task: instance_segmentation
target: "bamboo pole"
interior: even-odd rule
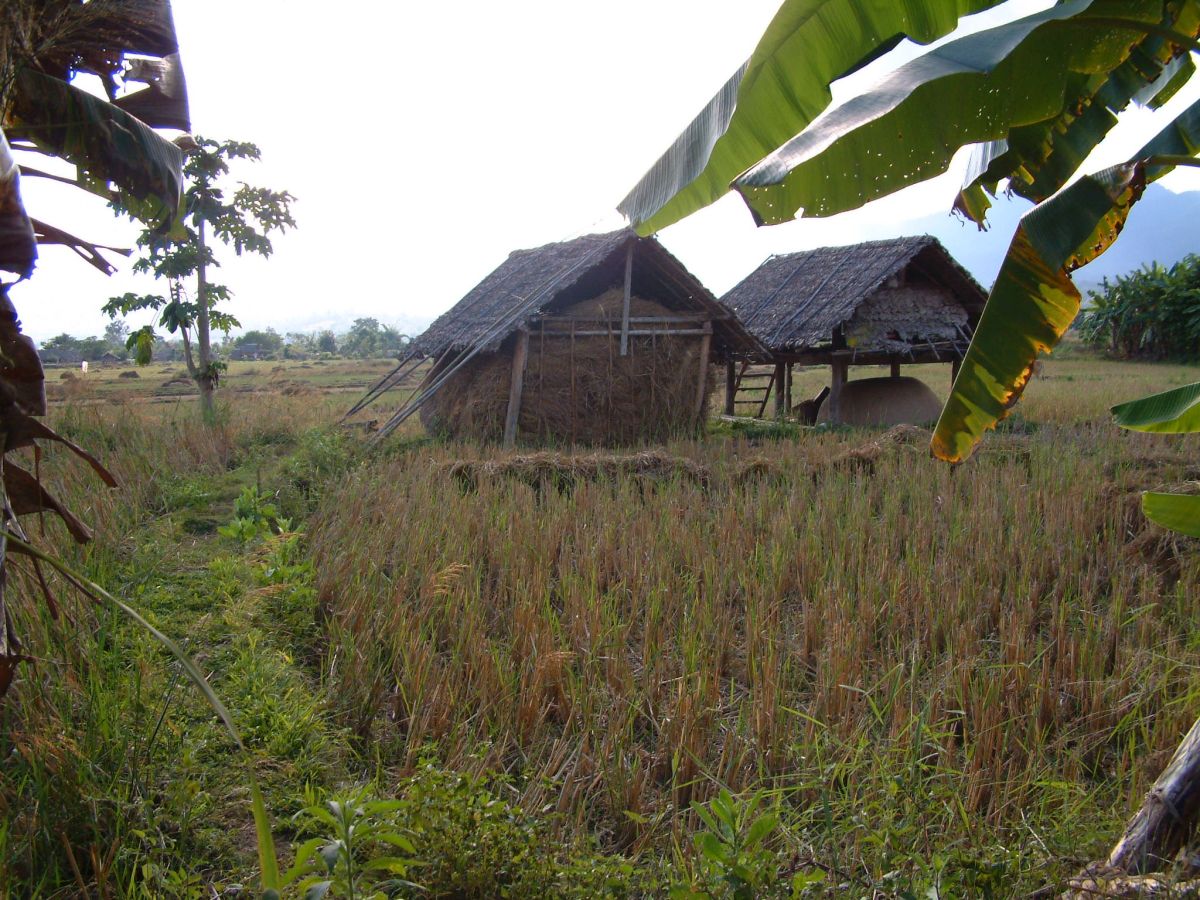
[[[518,330],[514,353],[508,405],[503,442],[506,448],[514,447],[515,442],[529,343],[530,334],[528,328],[522,327]]]
[[[848,360],[834,356],[831,365],[831,378],[830,393],[828,398],[829,408],[829,420],[831,424],[841,424],[841,410],[840,405],[842,390],[847,380],[848,370]]]
[[[786,368],[784,363],[780,362],[775,365],[773,376],[773,382],[775,390],[774,405],[774,415],[776,419],[782,419],[784,415],[785,399],[785,386]]]
[[[630,240],[627,246],[625,265],[622,320],[620,344],[620,356],[625,357],[628,352],[629,328],[630,323],[631,301],[632,269],[635,240]]]
[[[701,339],[699,371],[694,410],[694,415],[698,428],[702,427],[704,423],[705,404],[710,350],[712,337],[711,326]]]

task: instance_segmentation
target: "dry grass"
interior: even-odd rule
[[[672,445],[678,467],[648,490],[638,470],[568,458],[515,458],[497,453],[464,464],[453,447],[434,448],[431,459],[394,461],[363,469],[328,500],[311,529],[331,640],[325,667],[332,699],[348,723],[403,769],[431,750],[455,767],[508,769],[526,775],[525,802],[554,808],[618,846],[640,846],[686,824],[679,812],[717,787],[779,787],[801,819],[816,828],[822,811],[841,817],[832,848],[877,878],[901,810],[920,810],[909,848],[930,853],[1033,826],[1105,840],[1194,717],[1200,647],[1193,637],[1198,571],[1190,543],[1163,535],[1131,512],[1129,494],[1144,482],[1180,480],[1196,443],[1121,434],[1097,424],[993,438],[972,464],[956,471],[927,459],[919,433],[816,435],[805,441],[752,447],[740,441]],[[578,471],[589,472],[557,492],[540,489],[546,472]]]

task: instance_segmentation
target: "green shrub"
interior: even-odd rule
[[[1190,255],[1168,268],[1155,262],[1110,283],[1106,277],[1099,291],[1088,292],[1093,305],[1082,312],[1077,327],[1085,343],[1105,349],[1115,356],[1140,359],[1190,361],[1200,356],[1200,256]]]

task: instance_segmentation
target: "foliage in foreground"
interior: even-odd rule
[[[1084,341],[1119,358],[1132,359],[1192,361],[1200,354],[1200,257],[1190,255],[1169,267],[1157,263],[1147,264],[1139,270],[1117,277],[1111,283],[1106,277],[1100,288],[1089,293],[1091,304],[1082,311],[1077,322],[1078,332]]]

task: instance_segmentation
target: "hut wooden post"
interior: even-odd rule
[[[890,376],[893,378],[899,378],[901,373],[899,358],[893,357],[890,364]]]
[[[776,419],[782,419],[784,414],[785,392],[785,387],[784,382],[786,371],[786,367],[784,363],[780,362],[775,365],[773,376],[773,385],[775,389],[774,408],[774,415]]]
[[[735,366],[735,362],[731,359],[726,362],[726,373],[724,414],[731,416],[735,414],[736,378]]]
[[[961,366],[962,358],[960,357],[956,357],[952,360],[951,367],[951,385],[956,381]]]
[[[622,322],[620,340],[620,356],[625,357],[628,353],[628,343],[630,327],[631,307],[632,269],[635,240],[630,240],[627,246],[624,277],[623,294]]]
[[[791,414],[793,407],[793,363],[789,362],[786,364],[784,386],[785,384],[785,413]]]
[[[523,387],[523,383],[528,352],[530,334],[528,328],[522,326],[518,331],[514,350],[509,399],[506,417],[503,444],[507,449],[515,445],[516,434]]]
[[[840,411],[840,401],[843,388],[847,380],[848,370],[848,363],[845,359],[836,357],[832,358],[831,369],[831,382],[828,400],[829,408],[829,420],[831,424],[840,424],[841,420]]]
[[[709,364],[709,358],[712,336],[711,322],[706,322],[703,336],[701,340],[699,370],[694,411],[697,429],[702,429],[704,422],[705,403]]]

